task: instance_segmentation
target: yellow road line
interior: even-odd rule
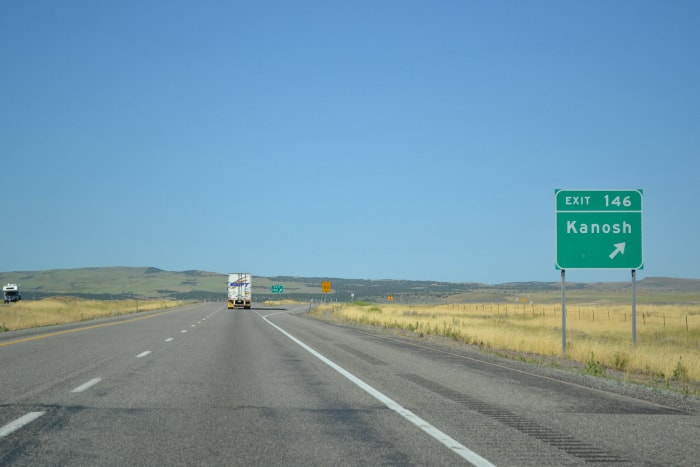
[[[12,345],[35,340],[71,333],[115,325],[128,323],[151,318],[170,313],[183,310],[178,309],[174,310],[170,310],[161,312],[151,315],[134,318],[126,320],[100,324],[77,328],[68,330],[60,331],[38,335],[6,342],[0,342],[0,347]]]

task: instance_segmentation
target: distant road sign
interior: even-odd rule
[[[331,282],[329,281],[323,281],[322,284],[322,292],[325,293],[330,293],[331,291]]]
[[[556,269],[581,268],[610,268],[643,269],[642,246],[642,190],[555,190],[556,228]]]
[[[283,293],[284,291],[284,286],[282,285],[272,285],[271,288],[271,292],[274,293]]]

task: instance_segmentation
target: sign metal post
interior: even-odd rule
[[[561,270],[562,296],[562,354],[566,353],[565,269],[587,268],[596,269],[632,269],[632,343],[636,346],[636,269],[643,269],[642,204],[643,193],[641,189],[631,190],[557,190],[555,192],[556,268]]]

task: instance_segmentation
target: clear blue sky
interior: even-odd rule
[[[249,271],[253,274],[465,282],[556,281],[554,191],[558,187],[644,189],[644,269],[637,276],[700,277],[700,1],[387,1],[4,1],[0,6],[0,119],[2,272],[102,266],[153,266],[168,270]],[[629,270],[567,270],[567,281],[629,280]]]

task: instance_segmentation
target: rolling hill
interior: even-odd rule
[[[400,280],[379,280],[280,276],[268,277],[254,276],[253,291],[256,301],[281,298],[305,301],[313,299],[351,300],[386,301],[390,294],[400,303],[515,302],[525,299],[531,301],[556,303],[561,297],[560,282],[522,282],[491,285],[476,283],[460,283]],[[205,300],[225,300],[227,278],[225,274],[198,270],[176,272],[150,267],[105,267],[38,271],[0,272],[0,283],[19,283],[24,299],[38,299],[59,295],[98,299],[153,298]],[[659,303],[680,301],[700,303],[700,280],[657,277],[649,277],[637,282],[637,294]],[[607,283],[567,283],[567,300],[572,301],[624,301],[629,299],[631,287],[629,282]],[[321,283],[324,279],[331,281],[333,291],[330,295],[321,293]],[[284,294],[272,294],[270,287],[275,284],[284,285]]]

